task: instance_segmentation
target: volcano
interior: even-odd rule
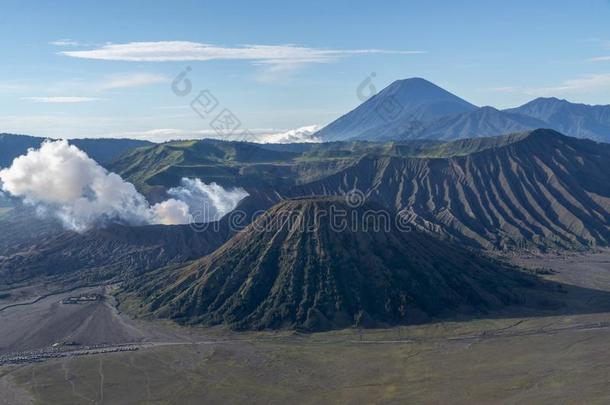
[[[338,197],[313,197],[281,201],[211,254],[188,265],[162,269],[149,273],[126,284],[125,291],[140,296],[146,311],[185,324],[228,325],[236,329],[287,329],[323,330],[353,326],[370,327],[423,322],[433,318],[459,314],[484,313],[491,310],[528,301],[528,290],[538,283],[537,279],[487,258],[402,226],[400,216],[394,216],[375,205],[357,205]]]

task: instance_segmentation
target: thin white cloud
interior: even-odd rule
[[[187,104],[183,105],[176,105],[160,106],[152,107],[152,109],[157,110],[183,110],[193,108],[189,105]]]
[[[238,47],[225,47],[202,43],[186,41],[160,41],[158,42],[133,42],[121,44],[106,44],[95,49],[72,51],[62,51],[61,54],[76,58],[119,61],[146,62],[191,61],[228,60],[247,60],[258,64],[269,65],[321,63],[331,62],[344,57],[371,54],[414,54],[425,53],[421,51],[403,51],[376,49],[339,50],[310,48],[291,45],[246,45]]]
[[[589,62],[595,62],[610,61],[610,56],[599,56],[601,57],[596,57],[588,59]]]
[[[120,138],[129,138],[142,139],[157,142],[163,142],[177,140],[179,140],[213,138],[217,138],[218,134],[213,129],[199,130],[192,130],[173,128],[158,128],[156,129],[138,131],[128,131],[108,134],[103,137]]]
[[[142,126],[149,125],[160,127],[169,123],[177,128],[191,117],[192,113],[186,117],[166,116],[158,113],[150,115],[112,115],[76,114],[64,111],[48,114],[0,115],[0,124],[1,132],[27,134],[60,139],[82,138],[125,137],[119,135],[115,136],[111,134],[119,134],[125,131],[138,131]],[[79,104],[64,104],[74,106]]]
[[[286,131],[278,132],[274,133],[262,134],[256,137],[257,139],[253,142],[262,143],[318,143],[323,141],[314,135],[321,127],[317,125],[310,125]]]
[[[286,62],[275,64],[264,62],[255,62],[255,64],[262,67],[256,74],[255,79],[262,83],[275,83],[288,81],[307,64],[299,62],[290,63]]]
[[[179,140],[193,138],[196,131],[187,131],[182,129],[170,128],[158,128],[160,129],[155,129],[139,131],[128,131],[108,134],[103,137],[118,138],[127,138],[148,140],[154,142],[163,142],[173,140]]]
[[[136,73],[132,74],[116,75],[111,77],[101,84],[100,89],[103,90],[110,90],[115,89],[139,87],[154,84],[166,82],[170,80],[165,76],[160,74],[144,73]]]
[[[568,94],[583,94],[606,93],[610,90],[610,73],[605,74],[592,74],[573,79],[566,80],[556,85],[545,87],[535,87],[531,88],[519,86],[509,86],[488,88],[487,90],[495,92],[504,93],[521,94],[531,96],[554,96]]]
[[[260,128],[250,129],[246,131],[239,131],[233,136],[222,136],[212,129],[198,130],[191,130],[172,128],[163,128],[139,131],[133,131],[107,134],[103,137],[142,139],[154,142],[163,142],[179,140],[198,139],[215,139],[233,141],[243,141],[257,143],[289,143],[312,142],[321,142],[321,140],[313,135],[321,128],[316,125],[311,125],[289,130],[281,130],[266,128]]]
[[[603,55],[601,56],[595,57],[587,59],[588,62],[599,62],[610,61],[610,55]],[[606,50],[610,50],[610,41],[606,40],[595,39],[596,42],[601,42],[601,47]]]
[[[89,97],[65,96],[43,96],[41,97],[22,97],[22,99],[31,101],[39,103],[64,104],[68,104],[85,103],[94,101],[103,100],[101,98]]]
[[[610,73],[605,74],[593,74],[574,79],[567,80],[557,86],[535,89],[535,93],[545,93],[549,94],[562,93],[589,93],[603,91],[607,91],[610,87]]]
[[[49,44],[60,47],[80,46],[81,44],[77,41],[76,41],[69,39],[61,39],[50,42]]]

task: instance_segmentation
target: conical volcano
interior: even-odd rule
[[[371,140],[389,138],[394,138],[410,128],[412,130],[443,117],[475,111],[477,107],[453,94],[422,78],[411,78],[395,81],[351,111],[332,122],[317,132],[316,136],[325,141],[338,141],[352,139],[362,139]]]
[[[238,329],[265,329],[288,328],[319,330],[357,326],[371,327],[420,322],[436,317],[462,313],[479,313],[521,302],[523,290],[537,283],[533,278],[485,258],[402,226],[400,218],[378,207],[339,198],[313,198],[281,201],[213,253],[184,267],[161,270],[133,282],[126,288],[135,290],[143,299],[147,309],[159,316],[171,318],[181,323],[226,324]]]

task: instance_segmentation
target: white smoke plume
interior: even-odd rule
[[[238,188],[228,190],[215,183],[207,184],[197,179],[182,178],[180,187],[171,188],[168,193],[171,197],[184,202],[190,207],[190,211],[194,216],[193,221],[202,223],[214,221],[220,219],[226,214],[234,209],[240,201],[249,195],[244,189]]]
[[[206,201],[218,212],[225,212],[234,208],[237,203],[233,197],[224,197],[223,193],[234,197],[234,191],[226,191],[221,187],[214,184],[208,186],[198,180],[192,183],[184,180],[182,186],[171,190],[176,197],[151,206],[143,195],[138,192],[132,184],[123,180],[119,175],[107,171],[85,153],[64,140],[44,142],[38,150],[30,149],[27,153],[15,159],[10,167],[0,171],[0,189],[11,196],[23,199],[24,203],[38,207],[41,211],[51,214],[60,219],[66,228],[78,231],[83,231],[97,225],[112,222],[134,225],[151,224],[185,224],[191,222],[192,215],[190,206],[205,205]],[[202,196],[200,187],[220,194],[220,196],[205,195],[208,200],[196,201],[197,196]],[[188,196],[188,187],[193,184],[198,187],[191,191],[192,198],[181,200],[180,196]],[[228,205],[227,201],[236,203],[232,206]],[[240,195],[247,196],[244,190]]]

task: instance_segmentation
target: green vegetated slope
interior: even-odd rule
[[[156,187],[169,187],[177,185],[182,177],[197,177],[207,182],[213,181],[226,186],[275,187],[299,184],[318,179],[345,168],[365,155],[380,156],[415,157],[444,157],[470,153],[514,142],[527,134],[516,134],[499,138],[485,138],[447,142],[424,140],[380,143],[368,142],[337,142],[318,144],[283,145],[273,144],[256,144],[241,142],[230,142],[211,140],[168,142],[163,144],[132,149],[112,164],[111,169],[146,192]]]
[[[208,182],[215,182],[222,185],[236,185],[236,183],[247,183],[249,175],[241,172],[254,165],[264,166],[270,163],[278,164],[291,161],[299,154],[291,152],[268,150],[254,144],[246,143],[202,140],[175,142],[135,149],[125,154],[112,165],[112,170],[118,173],[127,180],[133,183],[141,190],[146,193],[159,187],[169,187],[179,184],[181,177],[193,177],[200,178]],[[282,175],[274,175],[273,170],[268,170],[268,177],[273,181],[280,182]],[[251,186],[257,183],[257,178],[250,178]],[[264,185],[264,179],[258,179],[258,185]],[[242,182],[237,182],[236,178],[242,178]],[[266,169],[261,169],[259,173],[264,173]]]

